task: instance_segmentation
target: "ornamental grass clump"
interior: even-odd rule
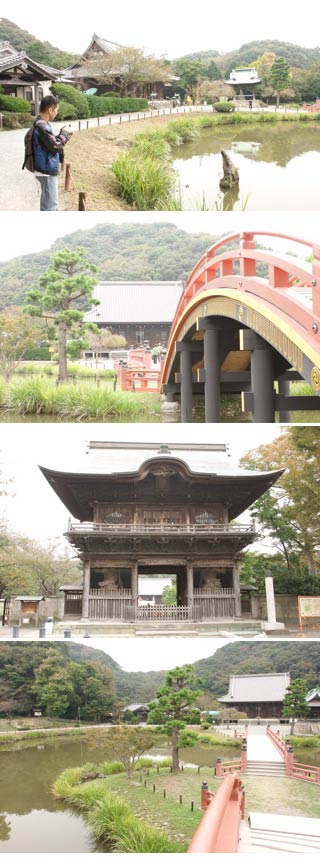
[[[183,117],[172,121],[169,124],[169,129],[175,133],[180,137],[182,142],[191,141],[199,136],[200,132],[197,119],[187,118]]]
[[[119,155],[112,165],[112,171],[115,178],[118,194],[130,205],[141,211],[146,211],[164,208],[172,193],[174,175],[171,166],[167,161],[157,160],[150,156],[145,157],[139,153],[139,148],[133,146],[130,151]]]
[[[124,853],[181,853],[186,851],[187,847],[172,840],[164,833],[132,817],[132,818],[122,821],[117,826],[117,830],[113,829],[112,841],[115,852]]]
[[[140,133],[135,136],[131,152],[137,152],[139,157],[150,157],[155,159],[168,160],[170,155],[170,146],[161,131],[157,130],[151,130],[149,131]]]

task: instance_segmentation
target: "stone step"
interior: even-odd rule
[[[251,833],[251,845],[256,847],[280,851],[299,853],[306,851],[309,852],[319,852],[320,848],[320,841],[317,841],[313,838],[305,836],[299,839],[294,834],[290,840],[288,835],[281,832],[270,834],[265,832],[261,833],[253,831]]]
[[[315,848],[320,848],[320,838],[314,835],[294,834],[289,834],[288,832],[280,831],[269,831],[261,829],[251,829],[251,833],[254,838],[265,839],[271,842],[278,841],[280,838],[282,842],[290,844],[294,843],[301,846],[301,847],[309,845]]]

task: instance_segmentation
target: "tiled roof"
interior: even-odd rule
[[[290,673],[271,673],[267,674],[230,675],[228,694],[218,698],[219,702],[226,703],[230,705],[234,703],[257,702],[282,702],[287,688],[290,683]]]
[[[105,323],[143,323],[172,322],[182,292],[183,286],[182,281],[103,281],[94,288],[94,298],[99,300],[100,304],[87,313],[84,318],[86,322]]]

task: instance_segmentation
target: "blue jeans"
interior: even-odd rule
[[[40,207],[40,211],[57,211],[59,207],[58,206],[58,176],[38,176],[37,174],[36,178],[39,183],[41,188]]]

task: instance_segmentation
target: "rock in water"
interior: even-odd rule
[[[229,189],[239,184],[239,171],[235,166],[230,158],[224,150],[221,150],[221,153],[223,161],[223,168],[224,174],[220,182],[220,188],[225,189]]]

